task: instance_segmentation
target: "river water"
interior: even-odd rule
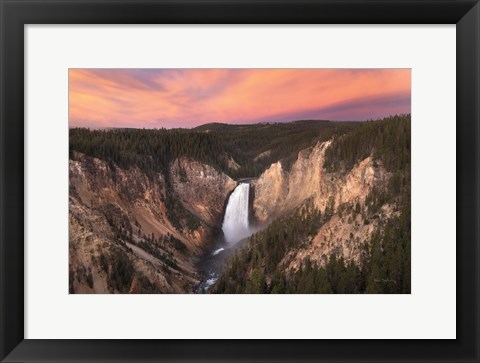
[[[222,273],[226,262],[235,252],[238,248],[242,246],[248,241],[248,237],[256,231],[249,223],[249,201],[250,183],[248,182],[240,182],[230,196],[228,201],[222,226],[222,233],[214,238],[214,246],[212,250],[201,257],[197,265],[198,270],[202,276],[202,280],[195,290],[196,293],[205,293],[215,283]]]

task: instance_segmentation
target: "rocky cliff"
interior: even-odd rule
[[[208,165],[184,158],[179,158],[172,163],[170,170],[171,179],[174,192],[185,208],[211,227],[218,226],[222,221],[225,203],[229,195],[236,186],[236,182],[225,174]]]
[[[368,157],[358,163],[348,172],[328,173],[324,168],[325,150],[334,142],[330,140],[301,151],[289,171],[283,169],[281,162],[274,163],[252,184],[254,189],[254,200],[252,204],[253,211],[258,222],[264,224],[283,216],[309,201],[323,214],[329,213],[333,216],[300,251],[292,251],[285,260],[291,268],[298,267],[298,262],[308,256],[314,261],[321,261],[333,253],[343,257],[348,261],[353,260],[358,262],[364,244],[369,238],[380,222],[381,218],[385,219],[389,217],[388,209],[375,220],[366,225],[361,214],[349,214],[358,203],[360,209],[364,210],[365,200],[374,187],[380,188],[386,184],[390,176],[378,161],[373,161],[372,157]],[[340,206],[350,206],[349,211],[340,216],[336,213]]]
[[[200,280],[212,284],[210,264],[215,264],[220,275],[213,291],[232,293],[390,292],[409,291],[410,239],[410,115],[402,115],[371,122],[345,123],[315,121],[250,125],[213,125],[192,130],[99,130],[71,129],[70,134],[70,292],[151,293],[191,293]],[[249,218],[256,232],[227,258],[227,253],[220,254],[218,260],[211,259],[214,233],[220,229],[228,197],[237,184],[230,176],[250,179]]]
[[[346,174],[340,173],[327,173],[323,167],[326,149],[332,141],[319,143],[310,149],[302,150],[289,171],[283,169],[281,162],[274,163],[257,179],[251,184],[254,189],[255,198],[253,202],[253,211],[259,223],[265,223],[281,216],[299,206],[309,199],[313,199],[318,209],[324,212],[328,204],[333,202],[334,209],[343,203],[358,201],[362,203],[372,188],[376,185],[384,184],[388,178],[388,175],[379,163],[374,161],[369,157],[359,163],[350,171]]]
[[[212,227],[221,219],[226,198],[235,185],[233,180],[209,166],[185,159],[176,160],[172,164],[169,176],[170,182],[161,172],[149,177],[138,168],[124,170],[113,164],[75,152],[69,163],[69,175],[70,195],[69,199],[70,269],[70,292],[77,293],[128,292],[132,293],[153,292],[171,293],[176,292],[189,292],[198,281],[192,257],[200,254],[211,240]],[[190,212],[200,220],[193,227],[189,225]],[[176,213],[174,221],[170,210],[174,204]],[[173,195],[169,190],[169,181],[173,186]],[[178,199],[184,207],[178,206]]]

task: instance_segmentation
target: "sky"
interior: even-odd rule
[[[362,120],[375,119],[396,114],[411,113],[411,69],[69,69],[69,127],[105,128],[114,127],[152,128],[194,127],[205,123],[216,122],[239,124],[265,122],[283,122],[297,120]]]

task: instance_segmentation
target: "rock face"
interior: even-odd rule
[[[269,167],[259,178],[252,183],[252,188],[254,197],[252,205],[255,217],[260,224],[273,220],[277,216],[287,210],[285,201],[288,195],[288,176],[284,171],[280,162],[276,162]]]
[[[171,165],[170,172],[173,189],[184,207],[208,225],[212,227],[221,223],[223,216],[225,203],[229,195],[236,186],[236,182],[225,174],[216,170],[212,167],[198,162],[184,158],[176,159]]]
[[[240,169],[240,165],[230,156],[226,155],[226,161],[229,169],[233,171],[236,171]]]
[[[367,220],[361,214],[349,213],[333,215],[331,219],[321,227],[310,241],[298,250],[292,252],[284,260],[288,262],[286,268],[288,269],[297,270],[304,259],[308,257],[312,261],[318,262],[322,266],[330,255],[335,255],[342,258],[347,262],[352,261],[360,266],[365,243],[369,241],[374,233],[394,214],[389,206],[385,206],[375,219]]]
[[[363,202],[373,186],[384,183],[388,176],[384,169],[369,157],[359,163],[347,175],[326,173],[324,166],[325,151],[332,141],[316,144],[313,148],[300,151],[297,158],[289,172],[284,171],[280,162],[274,163],[256,180],[252,184],[254,192],[253,210],[257,219],[261,223],[266,223],[281,216],[299,206],[307,200],[312,198],[317,208],[323,212],[329,203],[333,203],[334,210],[342,203],[357,201]]]
[[[184,159],[176,161],[171,167],[170,176],[175,194],[186,208],[203,222],[192,230],[173,223],[170,219],[166,204],[169,185],[164,175],[158,173],[150,178],[137,168],[125,170],[101,160],[75,153],[73,159],[69,161],[69,245],[70,293],[145,292],[178,293],[191,291],[198,282],[198,277],[192,261],[192,256],[199,255],[210,241],[211,227],[221,219],[226,199],[236,183],[227,176],[206,165]]]
[[[265,158],[269,157],[271,154],[271,150],[267,150],[257,155],[253,160],[256,162]]]
[[[166,217],[166,208],[164,202],[166,195],[166,186],[165,179],[161,174],[157,174],[152,180],[137,168],[124,170],[114,165],[110,166],[105,162],[96,158],[92,158],[77,154],[75,160],[70,160],[69,178],[70,182],[70,198],[91,209],[96,209],[108,215],[108,209],[118,209],[130,223],[137,221],[144,233],[171,234],[187,243],[190,242],[179,233]]]
[[[370,239],[373,232],[382,221],[389,218],[391,213],[387,210],[378,216],[376,220],[365,222],[361,214],[341,215],[335,213],[341,205],[358,205],[363,208],[366,198],[374,186],[382,186],[388,181],[389,175],[379,163],[368,157],[357,164],[347,173],[327,173],[324,168],[325,150],[331,145],[331,141],[316,144],[313,148],[300,151],[289,172],[284,171],[280,162],[272,164],[258,179],[253,182],[254,196],[252,208],[258,223],[265,224],[284,215],[305,203],[309,200],[323,215],[329,207],[333,214],[332,218],[320,228],[315,237],[305,243],[304,247],[297,251],[293,251],[285,258],[286,268],[294,269],[298,268],[300,262],[307,256],[313,261],[323,262],[331,254],[344,257],[346,261],[353,260],[358,263],[362,252],[363,245]]]
[[[149,292],[178,293],[191,292],[199,280],[192,257],[200,255],[210,244],[213,229],[221,225],[227,200],[237,183],[227,175],[208,165],[186,158],[179,158],[171,163],[166,175],[160,173],[148,176],[137,167],[126,170],[102,160],[75,153],[69,163],[69,236],[70,293],[134,293]],[[321,264],[332,254],[343,257],[347,261],[359,261],[365,244],[376,230],[394,213],[394,208],[385,207],[372,220],[367,220],[362,212],[367,197],[373,188],[385,186],[390,176],[379,162],[367,156],[347,172],[328,173],[324,168],[325,152],[333,141],[326,141],[299,152],[290,170],[285,170],[280,161],[272,164],[252,183],[251,206],[256,222],[264,225],[308,203],[324,215],[330,213],[331,217],[299,247],[287,253],[282,262],[286,270],[297,270],[306,257]],[[192,215],[195,220],[193,226],[187,222]]]
[[[297,159],[292,166],[290,172],[284,171],[280,162],[274,163],[256,180],[253,183],[255,198],[253,203],[253,207],[256,218],[261,224],[275,219],[298,206],[308,199],[319,194],[321,190],[324,179],[323,163],[325,150],[328,146],[329,142],[321,144],[318,144],[310,150],[303,150],[298,153]]]

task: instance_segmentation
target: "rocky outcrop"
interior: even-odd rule
[[[263,152],[262,152],[256,156],[253,160],[253,161],[257,162],[270,156],[271,154],[271,150],[267,150]]]
[[[253,202],[253,210],[257,220],[261,223],[266,223],[281,216],[299,206],[307,200],[312,199],[316,207],[323,212],[330,203],[335,210],[340,204],[356,201],[363,203],[373,186],[384,183],[388,176],[380,164],[369,157],[359,163],[350,171],[346,174],[340,173],[327,173],[324,168],[325,151],[333,141],[328,141],[316,144],[313,148],[300,151],[296,160],[289,171],[284,171],[280,162],[274,163],[256,180],[252,184],[254,191],[255,198]]]
[[[233,157],[226,155],[225,158],[228,168],[233,171],[237,171],[240,169],[240,165],[233,159]]]
[[[192,160],[185,158],[181,158],[174,161],[171,166],[170,171],[173,189],[178,198],[186,209],[192,213],[208,225],[212,227],[220,224],[222,220],[226,201],[236,185],[235,181],[225,174],[208,165]]]
[[[69,163],[69,237],[70,293],[143,292],[182,293],[191,291],[199,281],[191,256],[200,255],[211,241],[211,229],[221,218],[226,199],[236,185],[232,179],[211,167],[198,162],[181,159],[172,164],[170,176],[174,191],[186,208],[203,221],[193,229],[173,223],[167,208],[167,199],[173,197],[165,176],[159,173],[149,177],[138,168],[125,170],[102,160],[75,153]]]
[[[392,216],[392,209],[386,208],[372,220],[366,220],[363,213],[366,198],[375,186],[380,187],[385,186],[390,176],[378,162],[369,157],[359,162],[349,172],[328,173],[324,168],[325,151],[333,141],[327,141],[300,152],[290,171],[284,171],[280,162],[272,164],[258,179],[253,182],[254,196],[252,207],[258,222],[265,224],[290,212],[306,203],[313,203],[314,207],[322,213],[328,213],[333,216],[317,231],[315,236],[309,238],[299,249],[290,251],[283,261],[285,269],[298,269],[304,258],[308,257],[321,265],[333,254],[346,260],[359,263],[363,252],[363,245],[369,241],[373,233]],[[360,210],[355,211],[357,203]]]
[[[288,175],[284,171],[280,162],[276,162],[269,167],[259,178],[252,182],[252,188],[254,197],[252,205],[255,219],[261,224],[274,219],[279,214],[285,210],[285,203],[288,193],[287,186],[288,188]]]
[[[153,233],[159,235],[170,234],[186,243],[191,242],[172,225],[166,216],[166,208],[164,202],[166,198],[166,185],[164,176],[158,172],[153,178],[148,178],[138,167],[127,170],[122,169],[115,165],[111,165],[100,159],[88,157],[77,153],[74,159],[69,161],[69,178],[70,196],[86,207],[103,211],[106,215],[114,208],[120,211],[131,224],[136,221],[144,233],[149,235]]]
[[[362,261],[362,256],[365,252],[364,246],[366,242],[370,241],[373,234],[386,223],[386,221],[394,216],[398,215],[398,212],[394,212],[392,205],[385,205],[378,214],[374,218],[368,219],[361,213],[357,213],[351,209],[345,213],[338,213],[334,215],[319,229],[314,237],[307,243],[299,249],[291,252],[285,257],[286,269],[297,270],[301,265],[305,258],[309,258],[313,262],[317,262],[320,266],[324,265],[330,256],[334,255],[338,258],[342,257],[347,263],[351,261],[360,266]]]
[[[324,175],[323,166],[324,150],[328,147],[329,143],[324,143],[317,145],[311,149],[303,150],[299,152],[296,160],[288,172],[283,169],[281,162],[277,162],[271,165],[252,185],[254,189],[255,198],[253,204],[254,213],[257,219],[261,224],[275,219],[298,206],[311,197],[316,195],[320,192],[321,184]]]

